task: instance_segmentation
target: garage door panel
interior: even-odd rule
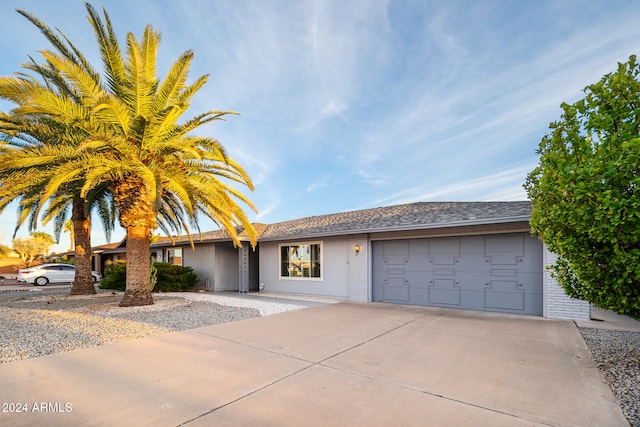
[[[404,241],[390,241],[386,242],[383,246],[383,253],[384,263],[388,266],[404,266],[408,261],[410,252],[409,249],[409,241]]]
[[[516,235],[507,235],[487,236],[485,239],[485,256],[490,259],[490,263],[493,265],[517,265],[519,261],[524,257],[525,251],[524,234],[518,234]]]
[[[429,305],[429,291],[428,287],[418,288],[414,288],[412,287],[410,291],[411,292],[410,297],[410,304],[415,305]]]
[[[461,288],[465,291],[479,292],[483,292],[489,282],[489,278],[486,274],[480,274],[473,272],[461,272],[456,274],[456,278],[460,283]]]
[[[460,259],[461,253],[461,238],[442,238],[438,239],[433,239],[429,240],[428,251],[428,257],[434,266],[453,265]]]
[[[490,266],[486,258],[481,254],[463,254],[459,262],[455,264],[454,269],[458,272],[477,274],[481,274],[486,275]]]
[[[492,277],[518,277],[518,269],[516,268],[491,268],[488,274]]]
[[[484,295],[485,307],[490,308],[495,308],[513,310],[524,310],[525,305],[524,302],[525,299],[524,290],[521,283],[520,285],[517,280],[492,280],[489,285],[486,287]]]
[[[419,257],[413,257],[405,266],[407,272],[418,272],[425,273],[431,270],[433,268],[425,262],[426,258]]]
[[[393,278],[388,278],[384,286],[383,295],[384,300],[389,300],[403,302],[409,302],[409,295],[410,297],[408,282],[403,278],[395,278],[391,277]]]
[[[407,272],[404,277],[405,277],[408,283],[411,288],[427,288],[429,285],[429,281],[427,280],[430,276],[429,274],[425,274],[425,272],[419,272],[413,271],[415,272]]]
[[[460,306],[461,298],[461,290],[459,284],[452,278],[435,278],[429,287],[429,303],[434,304],[456,306]]]
[[[411,256],[419,256],[425,258],[428,256],[429,244],[427,239],[415,239],[410,241],[409,248]]]
[[[525,293],[525,308],[523,311],[526,313],[533,313],[541,316],[543,312],[543,298],[542,293]]]
[[[514,313],[542,315],[542,243],[525,232],[502,235],[469,236],[450,238],[440,238],[373,242],[373,285],[374,301],[383,301]],[[388,264],[391,257],[404,263]]]
[[[461,308],[483,311],[488,311],[484,299],[484,289],[480,290],[467,290],[463,293],[461,303]]]
[[[374,288],[379,287],[381,288],[384,284],[386,279],[386,274],[383,273],[385,272],[374,271],[374,273],[372,279],[372,284]]]
[[[383,287],[381,283],[380,285],[374,285],[373,288],[373,294],[372,301],[375,302],[384,302],[383,293],[384,295],[384,285]]]
[[[522,285],[526,293],[543,293],[540,285],[542,281],[542,273],[519,273],[517,277],[518,282]]]

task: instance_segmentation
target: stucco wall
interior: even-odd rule
[[[196,243],[194,251],[189,245],[185,246],[172,246],[164,250],[165,259],[167,249],[182,249],[183,266],[191,267],[198,276],[198,280],[197,287],[206,288],[213,291],[223,291],[228,290],[237,291],[239,288],[239,268],[238,251],[233,246],[231,242],[205,243]]]
[[[239,273],[239,259],[238,252],[231,242],[215,243],[215,277],[214,281],[215,287],[215,291],[238,291],[240,278]]]
[[[198,280],[197,287],[206,288],[207,282],[212,289],[215,272],[215,244],[196,244],[196,249],[194,250],[189,246],[182,246],[183,266],[191,267],[198,276]]]
[[[329,238],[305,240],[295,240],[280,242],[285,244],[311,242],[322,242],[322,279],[301,279],[279,278],[279,242],[261,242],[259,254],[260,270],[260,282],[265,285],[264,291],[268,292],[324,296],[345,299],[349,299],[349,238]]]

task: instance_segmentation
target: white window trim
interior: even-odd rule
[[[305,281],[309,281],[322,282],[324,279],[324,248],[323,241],[305,241],[301,242],[294,242],[280,243],[278,246],[278,278],[281,280]],[[283,276],[281,275],[282,261],[282,252],[281,248],[284,246],[288,246],[312,245],[317,243],[320,247],[320,277],[297,277]]]
[[[166,257],[164,262],[179,266],[184,266],[184,248],[180,246],[181,247],[175,247],[167,248],[166,253]],[[180,249],[181,253],[181,257],[180,255],[181,263],[179,264],[172,264],[174,263],[169,261],[169,252],[171,251],[175,251]],[[174,257],[175,259],[175,254]]]

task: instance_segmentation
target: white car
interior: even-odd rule
[[[32,283],[38,286],[44,286],[50,283],[70,283],[74,281],[75,275],[75,266],[66,264],[43,264],[18,270],[17,279],[20,282]],[[102,277],[100,273],[92,271],[92,275],[93,283],[100,281]]]

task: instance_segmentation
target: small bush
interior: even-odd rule
[[[158,262],[153,264],[157,270],[157,283],[154,290],[156,292],[181,292],[195,288],[198,278],[191,267],[184,267],[166,263],[160,263]]]
[[[152,290],[154,292],[182,292],[195,288],[198,278],[191,267],[184,267],[166,263],[157,262],[152,264],[156,271],[156,283]],[[105,271],[100,287],[102,289],[111,289],[124,291],[126,286],[126,263],[120,262],[116,264],[110,264]]]
[[[115,263],[107,263],[102,280],[100,283],[100,289],[111,289],[115,290],[124,291],[126,286],[126,262],[119,262]]]

